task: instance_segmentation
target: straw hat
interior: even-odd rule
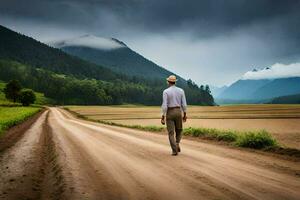
[[[175,75],[170,75],[166,80],[169,82],[176,82],[177,80]]]

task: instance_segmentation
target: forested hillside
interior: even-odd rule
[[[67,54],[60,50],[46,45],[42,43],[31,38],[8,29],[0,25],[0,59],[13,60],[22,63],[52,71],[58,73],[73,75],[80,78],[88,77],[97,79],[106,80],[111,80],[117,78],[126,78],[114,73],[110,70],[101,66],[96,65],[75,57]]]
[[[24,86],[44,93],[46,97],[52,98],[59,104],[82,104],[87,105],[91,104],[95,105],[100,104],[111,104],[136,103],[150,105],[159,105],[161,102],[161,96],[162,92],[166,87],[165,81],[153,82],[151,84],[126,82],[119,79],[111,82],[93,79],[79,79],[74,77],[61,74],[57,74],[53,72],[18,63],[18,62],[0,60],[0,80],[7,81],[14,79],[19,80]],[[214,103],[213,97],[210,94],[209,88],[202,87],[200,88],[189,80],[188,83],[182,87],[186,90],[187,99],[190,104],[205,105],[213,105]]]
[[[22,35],[0,26],[0,80],[7,81],[14,79],[19,80],[23,86],[45,94],[45,96],[54,99],[57,104],[92,104],[96,105],[101,104],[113,104],[134,103],[153,105],[159,105],[161,102],[161,96],[162,92],[166,87],[166,78],[149,80],[135,76],[131,77],[117,73],[103,67],[69,55],[58,49],[53,48],[46,45],[26,36]],[[186,90],[187,99],[189,104],[204,105],[214,105],[214,100],[210,93],[209,88],[199,87],[191,81],[187,82],[184,80],[178,85]]]

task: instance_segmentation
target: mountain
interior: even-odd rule
[[[235,82],[227,88],[219,95],[218,96],[219,99],[225,99],[240,100],[251,99],[253,98],[252,94],[261,87],[265,85],[270,82],[270,80],[264,79],[262,80],[239,80]]]
[[[34,39],[24,35],[20,34],[0,25],[0,59],[11,60],[17,61],[22,63],[52,71],[57,73],[64,74],[73,75],[81,78],[86,77],[104,80],[109,80],[118,78],[123,77],[104,67],[83,60],[73,56],[69,55],[62,51],[44,44]]]
[[[267,101],[270,99],[281,96],[297,94],[300,93],[300,77],[292,77],[288,78],[284,78],[253,80],[239,80],[231,85],[224,91],[218,96],[218,99],[226,99],[228,103],[231,100],[235,101],[237,100],[247,102],[247,101],[252,103],[256,101],[257,102],[262,102],[262,100]]]
[[[81,58],[89,61],[96,64],[104,66],[116,72],[124,74],[130,76],[136,76],[151,79],[157,78],[158,79],[164,79],[173,73],[161,67],[149,60],[145,58],[131,49],[124,43],[114,38],[108,38],[98,37],[91,35],[85,35],[78,38],[56,42],[51,45],[60,48],[67,53]]]
[[[300,93],[298,94],[285,96],[277,97],[271,100],[269,103],[274,104],[300,104]]]
[[[271,81],[265,85],[256,90],[251,96],[252,96],[252,98],[260,99],[264,99],[277,97],[282,96],[291,95],[300,93],[300,77],[293,77],[289,78],[285,78],[275,79]]]
[[[128,103],[133,104],[160,105],[162,92],[166,87],[166,83],[165,78],[160,80],[149,80],[139,77],[132,77],[112,71],[106,67],[101,66],[68,54],[59,49],[53,48],[34,39],[11,30],[0,25],[0,80],[7,82],[13,79],[19,80],[23,86],[45,94],[45,96],[52,99],[58,104],[81,104],[85,105],[122,104]],[[184,80],[178,83],[186,92],[187,101],[191,104],[198,105],[214,105],[214,100],[209,91],[194,84],[187,84],[187,81]],[[111,42],[105,43],[105,47],[110,49],[125,45],[115,40],[114,47]],[[152,73],[147,75],[151,77]],[[101,45],[106,41],[102,41]],[[98,45],[97,42],[93,43]]]

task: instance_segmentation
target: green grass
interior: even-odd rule
[[[11,127],[20,123],[24,121],[28,118],[41,110],[41,108],[39,107],[20,107],[22,106],[14,107],[6,107],[8,106],[2,107],[0,105],[0,136],[2,135],[4,131]]]

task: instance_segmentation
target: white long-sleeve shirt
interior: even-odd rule
[[[165,116],[169,107],[180,107],[184,113],[187,109],[187,104],[185,95],[184,90],[180,88],[173,85],[163,91],[163,95],[162,110],[162,114]]]

